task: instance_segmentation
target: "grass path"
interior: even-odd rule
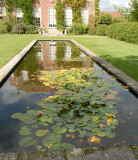
[[[82,45],[90,50],[96,54],[112,64],[133,78],[137,81],[138,81],[138,45],[134,44],[127,43],[120,41],[112,39],[110,39],[106,37],[85,37],[79,36],[75,37],[75,36],[55,37],[45,37],[37,35],[0,35],[0,68],[4,65],[13,57],[23,49],[29,43],[33,40],[36,39],[73,39],[80,43]]]

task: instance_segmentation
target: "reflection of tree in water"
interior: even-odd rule
[[[32,48],[29,54],[27,54],[27,55],[24,60],[25,61],[22,61],[15,71],[14,74],[17,78],[18,77],[20,76],[22,71],[27,71],[28,73],[28,81],[27,81],[23,84],[31,84],[33,81],[33,83],[38,85],[42,83],[37,79],[38,74],[37,76],[39,70],[42,70],[42,64],[39,64],[37,60],[36,54],[37,52],[37,48]]]
[[[64,68],[82,68],[83,66],[83,59],[81,58],[81,54],[83,54],[81,50],[76,46],[72,44],[63,42],[57,42],[56,45],[57,46],[56,51],[56,61],[55,61],[58,67],[62,67],[61,66]],[[65,58],[65,54],[69,54],[67,50],[67,47],[70,47],[71,51],[70,49],[71,54],[70,52],[71,55],[69,56],[71,57]],[[94,63],[90,64],[93,65],[93,64]]]

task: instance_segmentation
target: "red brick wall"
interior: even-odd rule
[[[41,12],[41,22],[42,28],[48,29],[49,28],[48,23],[48,7],[54,7],[56,4],[57,0],[54,0],[54,3],[51,3],[50,0],[40,0]]]
[[[48,7],[54,7],[56,4],[57,0],[54,0],[54,3],[51,3],[50,0],[40,0],[41,12],[41,27],[47,29],[49,28],[48,23]],[[89,14],[92,14],[94,17],[95,13],[94,4],[94,0],[88,0],[88,2],[85,7],[89,9]]]

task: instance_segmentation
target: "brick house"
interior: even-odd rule
[[[46,29],[54,29],[56,24],[56,19],[55,15],[56,11],[55,8],[57,0],[36,0],[34,5],[34,11],[33,9],[36,24],[40,27]],[[88,24],[88,19],[89,15],[93,15],[94,17],[95,13],[94,4],[94,0],[87,0],[87,3],[85,7],[81,9],[83,10],[81,11],[82,19],[82,23],[87,24]],[[71,25],[72,25],[72,9],[68,7],[65,7],[65,23],[67,27]],[[16,17],[20,22],[21,18],[22,20],[23,14],[20,8],[15,8],[15,13],[14,13]],[[3,3],[3,6],[1,8],[2,14],[0,14],[1,16],[5,16],[6,14],[6,8]]]

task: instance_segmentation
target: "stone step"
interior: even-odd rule
[[[47,29],[45,33],[43,33],[43,36],[56,36],[63,35],[63,32],[61,31],[56,30],[58,29]]]

